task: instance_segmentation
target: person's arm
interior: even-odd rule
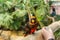
[[[58,22],[55,22],[46,27],[42,28],[42,34],[45,39],[46,40],[54,40],[55,39],[53,33],[60,28],[60,21],[56,21]]]
[[[48,27],[52,29],[53,32],[57,31],[60,27],[60,21],[57,21],[53,23],[48,26]]]

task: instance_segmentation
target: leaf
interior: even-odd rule
[[[45,13],[44,9],[40,9],[36,10],[36,15],[39,21],[43,19],[45,15]]]
[[[16,10],[13,14],[17,16],[18,17],[22,17],[26,14],[26,10]]]
[[[9,27],[10,23],[13,23],[12,19],[14,18],[12,17],[8,14],[0,14],[0,27],[2,25],[6,27],[7,29]]]

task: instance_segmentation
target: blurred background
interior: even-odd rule
[[[39,22],[40,26],[38,26],[38,30],[40,30],[43,26],[47,26],[56,21],[60,20],[60,0],[0,0],[0,29],[5,30],[18,31],[22,31],[20,30],[24,31],[23,27],[24,28],[26,27],[24,26],[28,23],[26,22],[30,22],[28,21],[29,19],[29,17],[28,12],[30,14],[34,14],[35,15],[38,22]],[[56,40],[60,40],[60,29],[58,29],[55,33]]]

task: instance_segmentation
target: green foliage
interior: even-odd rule
[[[14,11],[12,15],[15,15],[17,17],[22,17],[26,14],[26,10],[16,10],[15,13]]]
[[[44,0],[0,0],[0,27],[1,27],[12,30],[17,30],[21,27],[22,23],[25,24],[26,24],[25,22],[26,20],[25,18],[26,16],[25,17],[26,13],[34,13],[36,15],[37,19],[39,22],[44,19],[47,14],[48,16],[49,10],[49,5],[47,4],[45,4]]]
[[[50,5],[54,2],[53,1],[49,1],[49,6],[52,6]]]
[[[3,28],[7,27],[5,28],[9,28],[10,24],[14,22],[12,21],[13,17],[6,13],[4,14],[0,14],[0,27],[3,26],[5,27]]]

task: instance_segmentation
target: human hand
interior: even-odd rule
[[[43,28],[42,29],[42,34],[45,40],[54,40],[54,36],[52,30],[50,28],[46,27],[45,27]]]

